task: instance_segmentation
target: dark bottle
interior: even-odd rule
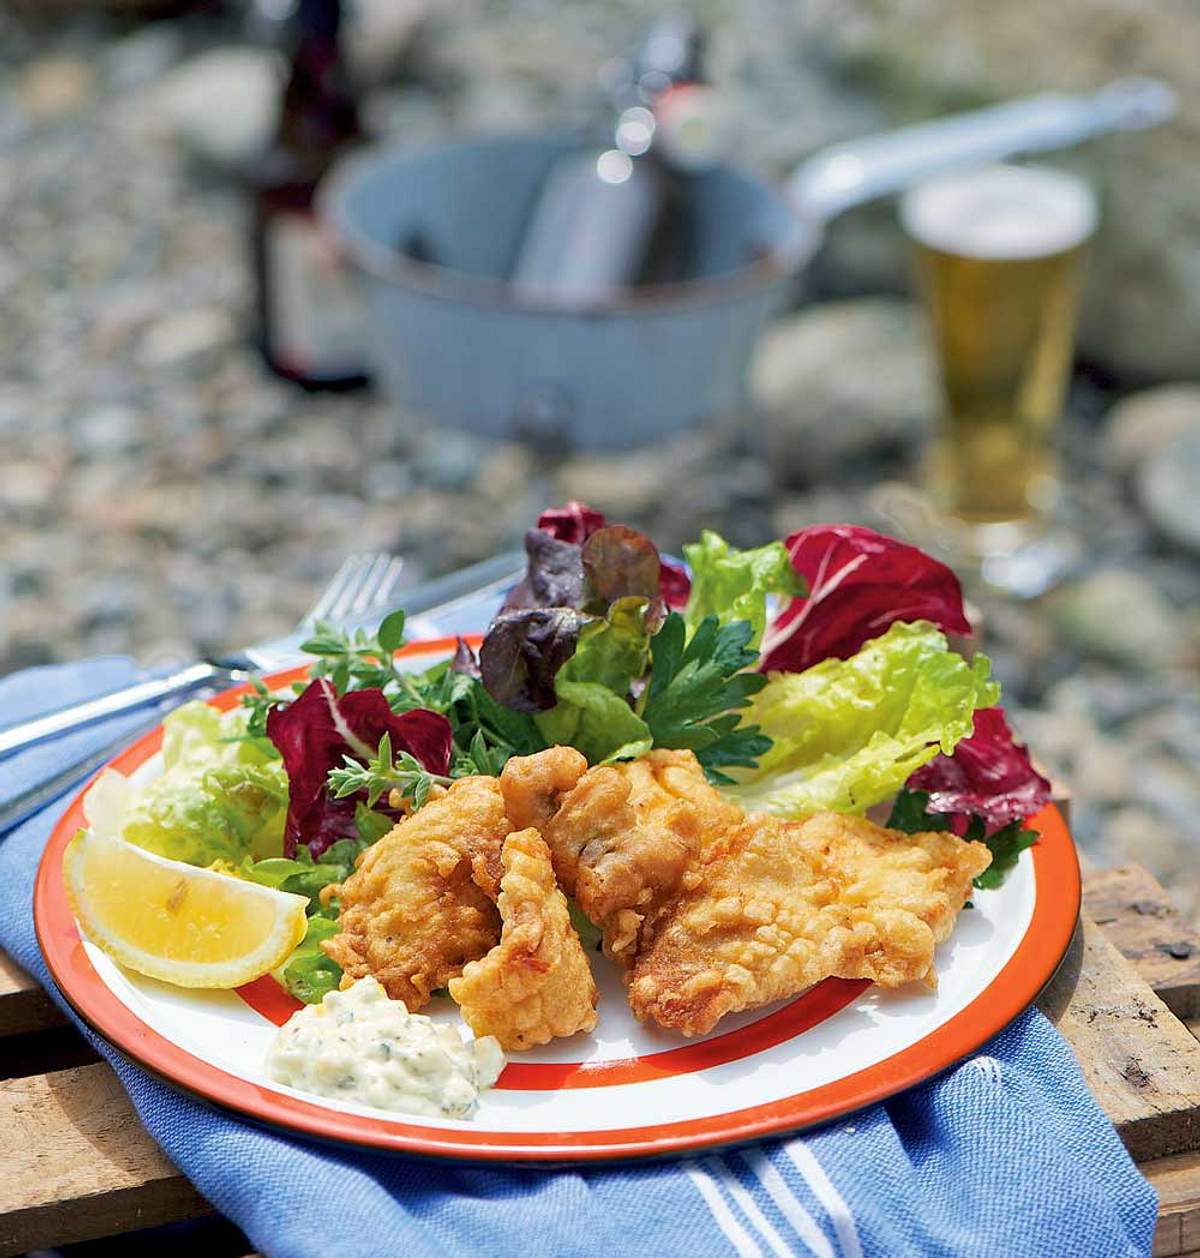
[[[341,0],[298,0],[293,25],[291,60],[276,137],[251,174],[254,185],[253,255],[257,288],[257,343],[266,362],[274,372],[308,389],[348,390],[367,383],[363,359],[363,315],[355,292],[338,259],[336,248],[313,211],[318,185],[335,161],[363,137],[356,99],[343,65],[338,39],[341,16]]]
[[[693,174],[714,164],[721,140],[715,94],[704,81],[702,32],[688,17],[668,16],[655,25],[613,89],[613,129],[611,146],[577,151],[556,164],[546,178],[531,215],[509,278],[522,297],[588,304],[615,300],[630,286],[688,279],[695,254],[688,182]]]

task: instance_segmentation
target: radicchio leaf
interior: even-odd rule
[[[572,500],[560,508],[550,508],[542,512],[537,521],[537,528],[550,534],[557,540],[581,545],[597,530],[605,526],[605,518],[603,514],[581,502]]]
[[[507,596],[503,610],[555,607],[579,607],[583,602],[585,581],[581,546],[575,543],[560,540],[540,529],[532,529],[525,534],[525,547],[528,558],[527,575]]]
[[[683,567],[661,559],[661,566],[659,592],[667,607],[673,609],[682,609],[688,602],[691,590],[691,582],[687,572]]]
[[[965,615],[960,584],[951,569],[916,548],[862,526],[814,526],[789,535],[785,543],[794,568],[805,579],[809,592],[806,597],[793,599],[766,631],[762,645],[762,668],[767,671],[802,671],[826,658],[850,658],[865,642],[885,632],[894,622],[927,620],[946,633],[969,635],[972,629]]]
[[[624,525],[610,525],[595,531],[582,546],[582,561],[585,578],[585,597],[588,608],[602,612],[619,598],[632,597],[651,599],[659,595],[661,565],[657,548],[648,536]]]
[[[480,665],[485,688],[498,702],[516,710],[529,713],[546,710],[556,703],[554,680],[559,668],[574,654],[582,628],[593,619],[569,606],[502,611],[493,621],[480,649]]]
[[[1051,797],[1051,785],[1033,766],[1027,749],[1015,741],[1001,706],[977,710],[972,734],[958,743],[951,756],[940,755],[913,773],[906,784],[911,791],[928,792],[927,812],[950,816],[952,828],[959,834],[965,833],[972,817],[982,817],[989,835],[1016,821],[1024,821],[1039,810]]]
[[[356,837],[355,817],[356,797],[334,800],[325,787],[329,770],[340,766],[347,755],[365,761],[375,756],[382,734],[390,733],[393,750],[410,752],[431,774],[445,774],[448,770],[453,742],[451,726],[444,716],[422,708],[396,715],[380,689],[363,689],[340,696],[328,678],[313,681],[293,702],[273,707],[267,717],[266,732],[283,759],[289,782],[289,804],[284,837],[284,854],[291,858],[301,844],[316,858],[339,839]]]

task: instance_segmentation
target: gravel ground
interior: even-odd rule
[[[904,301],[867,298],[814,307],[780,325],[755,374],[758,411],[636,455],[542,457],[522,446],[433,431],[376,396],[309,397],[265,374],[245,341],[248,292],[243,198],[231,181],[203,165],[157,116],[156,95],[196,50],[218,42],[230,28],[212,17],[138,27],[85,17],[45,27],[0,11],[0,671],[103,652],[129,652],[152,664],[228,649],[287,629],[347,552],[379,548],[409,555],[415,575],[449,570],[514,542],[543,502],[578,495],[651,530],[669,548],[710,524],[744,544],[818,520],[848,519],[894,528],[912,518],[911,475],[932,404],[916,315]],[[1200,908],[1195,821],[1200,806],[1200,703],[1196,683],[1200,574],[1186,546],[1197,525],[1178,489],[1200,422],[1200,389],[1181,385],[1120,401],[1110,389],[1081,378],[1066,431],[1069,518],[1085,548],[1071,579],[1043,599],[1022,604],[973,590],[984,617],[986,643],[1024,733],[1073,790],[1075,830],[1096,859],[1149,863],[1191,912]],[[553,41],[511,47],[490,82],[467,74],[487,61],[465,24],[441,24],[436,86],[379,91],[371,109],[386,124],[418,135],[551,110],[563,97],[549,85],[563,58]],[[779,104],[779,80],[769,77],[744,86]],[[844,363],[887,361],[887,370],[846,373]],[[852,130],[870,113],[847,105]]]

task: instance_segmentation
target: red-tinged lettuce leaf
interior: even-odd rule
[[[571,607],[549,607],[502,611],[492,622],[480,650],[480,665],[484,686],[497,702],[521,712],[532,713],[553,707],[557,699],[554,683],[557,672],[575,652],[582,629],[594,619]]]
[[[604,514],[580,502],[573,499],[560,508],[550,508],[542,512],[537,521],[537,528],[548,533],[557,540],[581,546],[595,531],[605,526]]]
[[[964,610],[960,584],[951,570],[919,549],[861,526],[814,526],[790,535],[785,543],[795,571],[807,582],[808,597],[793,599],[768,628],[762,643],[762,668],[766,671],[800,672],[827,658],[851,658],[865,642],[882,634],[895,622],[929,621],[944,632],[965,635],[972,631]]]
[[[537,528],[549,534],[557,541],[581,546],[595,533],[606,526],[605,515],[583,503],[572,500],[562,507],[546,509],[538,518]],[[668,608],[679,609],[686,605],[690,594],[691,584],[687,571],[681,566],[662,560],[658,593]],[[506,606],[552,605],[547,603],[537,604],[526,594],[524,602],[507,602]]]
[[[667,607],[671,609],[680,610],[687,605],[691,591],[691,581],[685,569],[666,560],[661,560],[659,593]]]
[[[624,525],[612,525],[596,530],[583,545],[581,554],[585,581],[585,604],[589,609],[602,613],[618,599],[630,597],[653,599],[659,595],[661,564],[657,548],[648,536]]]
[[[528,560],[526,577],[510,591],[503,604],[503,611],[551,607],[580,607],[584,599],[585,580],[581,545],[559,540],[539,528],[527,531],[524,541]]]
[[[476,654],[465,640],[459,635],[455,652],[450,662],[450,671],[477,679],[481,679],[482,675]]]
[[[341,766],[346,755],[365,761],[375,756],[383,733],[390,733],[393,750],[410,752],[430,773],[447,774],[453,742],[451,726],[444,716],[421,708],[398,715],[392,711],[382,690],[364,689],[339,696],[329,679],[319,679],[311,683],[293,702],[273,707],[267,717],[266,732],[283,759],[289,782],[289,804],[284,837],[285,856],[292,857],[301,844],[316,858],[337,840],[356,837],[355,815],[356,797],[334,800],[325,788],[329,770]]]
[[[913,773],[906,784],[909,790],[928,793],[927,812],[948,816],[956,833],[965,834],[972,817],[982,818],[989,836],[1012,823],[1027,820],[1051,799],[1051,784],[1033,767],[1027,748],[1015,741],[1001,706],[977,710],[972,734],[958,743],[951,756],[940,755]]]

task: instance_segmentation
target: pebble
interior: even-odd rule
[[[767,418],[771,459],[777,477],[786,483],[810,483],[867,455],[909,450],[925,436],[938,405],[929,367],[925,335],[915,306],[889,297],[822,304],[777,322],[762,339],[751,370],[751,396]]]
[[[82,414],[71,426],[72,445],[79,454],[91,458],[102,458],[136,452],[142,445],[139,418],[135,410],[111,404]]]
[[[1191,426],[1169,439],[1143,463],[1137,481],[1137,497],[1146,514],[1165,537],[1195,553],[1200,553],[1200,415]]]
[[[181,32],[172,24],[160,22],[136,30],[112,43],[104,59],[109,87],[122,93],[143,88],[161,77],[178,61],[181,51],[182,39]]]
[[[480,467],[493,445],[488,439],[467,432],[447,431],[439,433],[426,442],[413,467],[413,478],[418,483],[432,489],[454,492],[464,490],[475,481]]]
[[[236,324],[227,310],[210,307],[185,309],[157,320],[150,325],[141,340],[139,356],[143,365],[151,370],[184,364],[229,345],[237,335]]]
[[[1133,776],[1140,772],[1140,767],[1131,766],[1126,745],[1122,740],[1102,735],[1085,728],[1080,730],[1070,775],[1071,787],[1094,804],[1119,805],[1130,796]]]
[[[94,74],[87,62],[71,55],[52,55],[33,61],[20,75],[16,84],[16,100],[30,120],[39,123],[57,120],[83,109],[94,96]]]
[[[431,7],[431,0],[356,0],[343,29],[343,49],[356,82],[369,83],[384,81],[394,71],[408,51]]]
[[[1148,868],[1173,892],[1181,881],[1195,884],[1190,862],[1194,860],[1194,846],[1152,810],[1140,805],[1131,805],[1117,810],[1107,824],[1107,856],[1115,863],[1135,862]]]
[[[1137,572],[1119,568],[1100,568],[1076,583],[1057,592],[1050,600],[1051,611],[1062,634],[1085,654],[1145,671],[1169,668],[1179,661],[1186,644],[1179,616],[1148,579]]]
[[[259,48],[229,47],[202,52],[175,68],[142,96],[131,101],[130,116],[138,114],[164,125],[192,152],[221,166],[233,166],[252,159],[268,142],[277,124],[281,64],[276,54]]]
[[[1168,442],[1186,431],[1200,427],[1200,384],[1169,384],[1135,392],[1114,405],[1105,420],[1102,442],[1103,455],[1108,465],[1120,475],[1131,475],[1151,456],[1159,452]]]

